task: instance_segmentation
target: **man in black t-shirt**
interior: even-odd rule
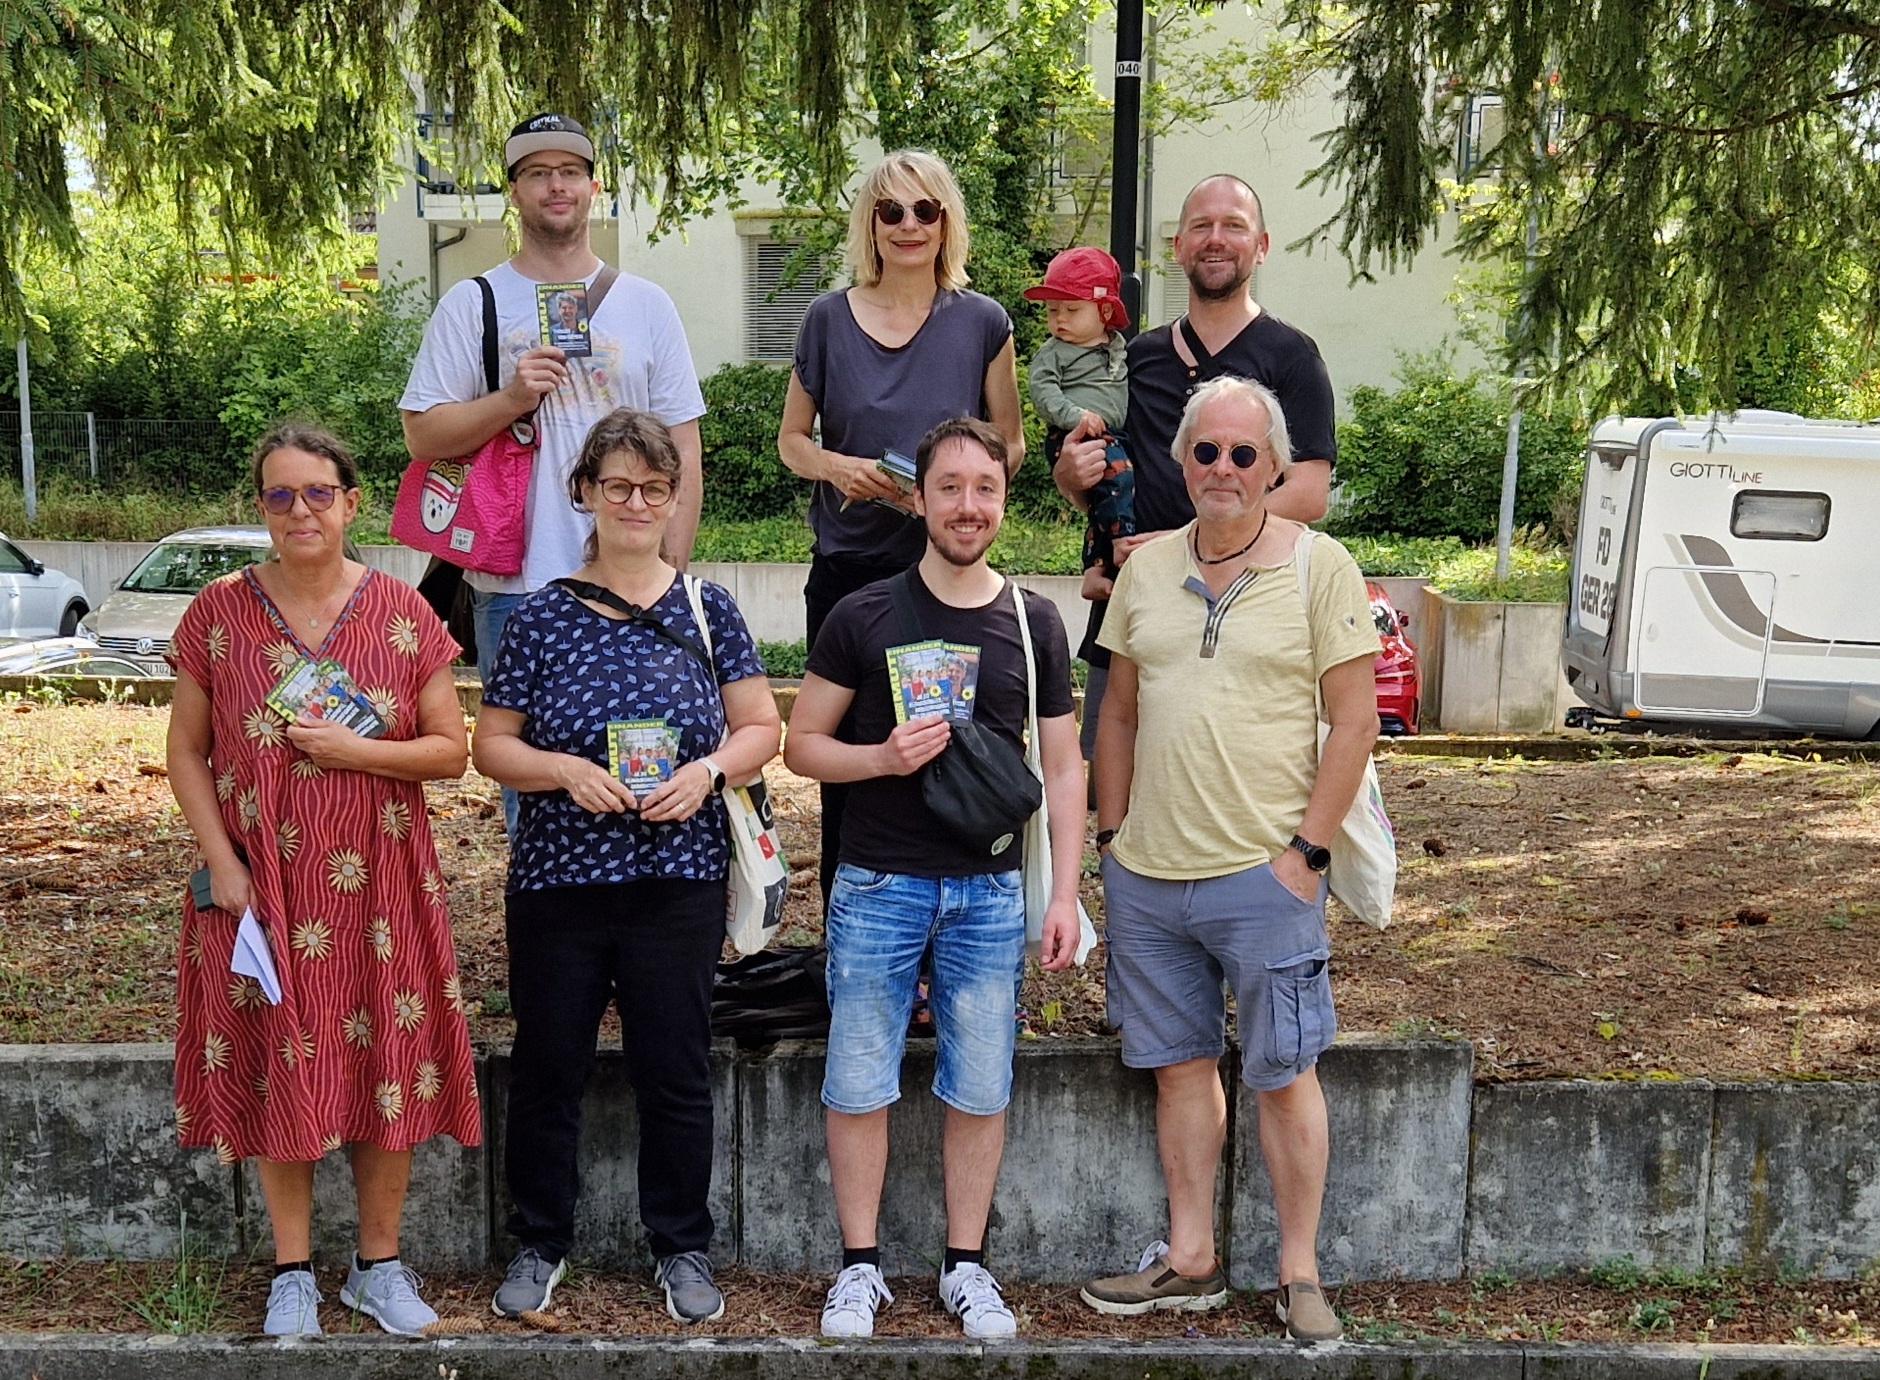
[[[909,574],[866,587],[836,603],[816,640],[789,727],[785,759],[791,770],[816,780],[850,783],[826,927],[831,1025],[823,1090],[831,1176],[843,1240],[843,1265],[822,1314],[822,1333],[834,1337],[871,1336],[876,1308],[892,1299],[882,1279],[876,1232],[887,1154],[887,1108],[900,1096],[900,1065],[923,952],[933,946],[931,1011],[939,1050],[932,1092],[946,1104],[943,1140],[948,1226],[938,1292],[971,1339],[1009,1338],[1017,1326],[983,1260],[984,1239],[1002,1151],[1011,1086],[1017,993],[1025,959],[1026,921],[1020,842],[1010,837],[988,849],[957,837],[924,801],[917,773],[948,748],[954,722],[964,720],[1022,752],[1028,711],[1026,656],[1013,586],[985,562],[1003,517],[1007,489],[1006,444],[996,429],[972,418],[935,426],[917,449],[915,503],[928,535],[925,555]],[[1054,866],[1040,949],[1045,969],[1060,971],[1071,964],[1079,937],[1076,891],[1083,846],[1082,772],[1077,749],[1066,634],[1048,599],[1023,598],[1034,663],[1040,746]]]
[[[1197,182],[1183,203],[1173,249],[1189,284],[1187,312],[1178,322],[1137,335],[1128,349],[1130,391],[1127,426],[1135,468],[1137,535],[1117,542],[1118,562],[1151,536],[1186,525],[1195,515],[1171,446],[1189,395],[1210,378],[1233,374],[1262,383],[1278,397],[1290,430],[1294,462],[1268,506],[1275,515],[1309,523],[1324,517],[1336,455],[1333,390],[1317,346],[1307,334],[1264,311],[1250,294],[1254,271],[1267,257],[1270,243],[1258,195],[1240,178],[1223,172]],[[1085,494],[1103,474],[1105,444],[1080,428],[1067,438],[1053,470],[1060,491],[1080,509],[1086,508]],[[1084,756],[1091,756],[1109,657],[1096,642],[1107,604],[1094,601],[1079,656],[1089,663],[1082,736]]]

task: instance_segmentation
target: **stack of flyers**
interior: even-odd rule
[[[916,468],[914,460],[890,448],[875,463],[876,470],[889,479],[904,496],[911,495],[916,485]],[[904,507],[878,498],[871,501],[904,515],[908,510]],[[844,511],[853,503],[854,499],[845,499],[841,506]]]
[[[666,720],[662,718],[630,721],[609,721],[607,728],[609,768],[636,796],[646,794],[671,778],[676,764],[678,746],[677,736]]]
[[[973,719],[981,648],[971,645],[931,640],[888,648],[886,655],[896,721],[903,724],[912,719],[943,716],[962,722]]]
[[[586,357],[592,354],[587,286],[581,282],[537,284],[538,321],[542,343],[561,349],[568,357]]]
[[[288,669],[266,698],[266,703],[290,723],[296,722],[303,714],[337,723],[352,729],[362,737],[377,738],[386,734],[387,725],[342,665],[336,661],[301,658]]]

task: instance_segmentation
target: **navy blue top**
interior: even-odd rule
[[[529,596],[510,614],[483,696],[484,703],[525,715],[522,740],[545,751],[569,753],[607,767],[607,721],[665,717],[678,734],[680,763],[708,755],[722,742],[725,720],[718,686],[766,673],[740,610],[722,586],[703,581],[701,595],[712,635],[712,676],[695,657],[644,626],[605,617],[553,585]],[[722,880],[728,874],[729,854],[723,805],[713,796],[687,821],[647,825],[636,813],[593,813],[582,808],[563,790],[522,793],[507,885],[510,892],[562,886],[618,883],[647,878]],[[680,577],[647,612],[684,637],[703,645]]]

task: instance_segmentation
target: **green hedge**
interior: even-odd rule
[[[1340,490],[1330,524],[1340,534],[1416,533],[1424,537],[1453,537],[1470,542],[1492,541],[1496,534],[1510,404],[1506,382],[1482,373],[1457,375],[1439,358],[1424,356],[1405,360],[1398,371],[1399,389],[1389,391],[1366,385],[1351,391],[1351,418],[1338,428]],[[1583,470],[1586,429],[1577,419],[1543,412],[1524,413],[1515,517],[1517,527],[1543,527],[1556,536],[1568,535]]]

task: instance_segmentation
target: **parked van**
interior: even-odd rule
[[[1729,418],[1607,419],[1591,437],[1575,546],[1564,652],[1567,681],[1589,709],[1569,713],[1568,722],[1589,725],[1596,716],[1852,737],[1874,736],[1880,724],[1880,427],[1748,410]]]

